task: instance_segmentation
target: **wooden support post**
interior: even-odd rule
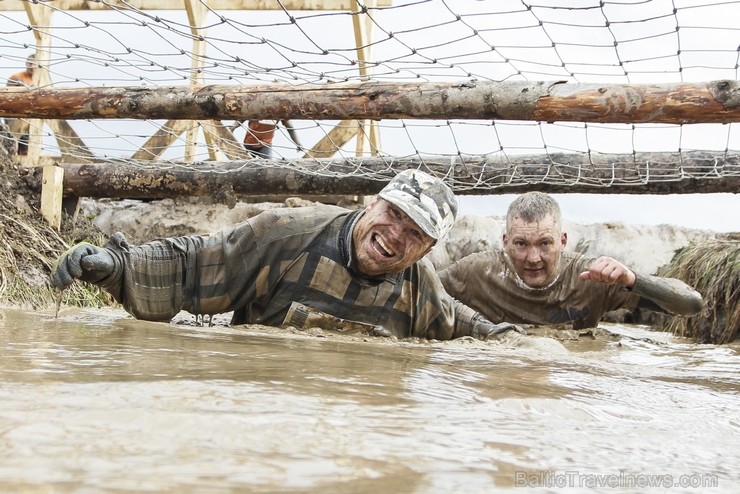
[[[373,22],[366,10],[376,8],[377,1],[373,0],[366,0],[361,13],[359,3],[352,3],[353,19],[353,25],[354,29],[359,71],[363,81],[368,80],[373,67],[368,63],[371,59],[373,40]],[[366,155],[377,156],[380,144],[376,121],[365,119],[357,121],[358,125],[356,136],[356,156],[360,157]],[[356,196],[357,201],[363,206],[367,206],[375,200],[375,195],[369,196]]]
[[[132,155],[131,159],[136,160],[152,160],[158,158],[172,143],[176,141],[179,137],[187,128],[188,124],[188,120],[168,120]]]
[[[205,58],[206,46],[205,34],[207,30],[204,26],[206,17],[208,12],[208,7],[205,2],[193,0],[185,0],[184,5],[186,10],[191,32],[193,38],[190,81],[192,85],[198,85],[203,84],[204,78],[202,70]],[[192,122],[194,125],[189,126],[186,132],[186,143],[184,160],[187,162],[195,161],[196,157],[197,138],[201,128],[198,122]],[[210,159],[217,160],[216,150],[213,146],[209,136],[204,133],[204,137],[208,150]]]
[[[337,149],[341,148],[355,136],[357,132],[357,120],[343,120],[335,126],[320,140],[307,151],[303,156],[304,159],[309,158],[330,158],[336,154]]]
[[[51,35],[48,27],[52,25],[52,15],[55,10],[36,3],[27,2],[24,6],[30,25],[34,27],[33,32],[36,42],[35,61],[37,65],[34,72],[34,85],[38,87],[45,87],[51,85],[51,80],[48,69],[50,60]],[[41,198],[41,213],[52,228],[59,230],[61,226],[64,169],[52,165],[43,167]],[[45,121],[41,119],[30,120],[28,143],[28,153],[25,157],[26,165],[39,162],[41,157],[43,129]]]
[[[41,213],[53,229],[59,230],[61,226],[61,219],[63,192],[63,186],[64,168],[52,165],[43,167],[41,201]]]
[[[223,125],[222,121],[218,120],[200,121],[200,123],[207,141],[213,145],[218,147],[221,153],[225,155],[228,160],[244,159],[245,160],[253,158],[246,150],[241,142],[237,140],[232,132]]]
[[[24,6],[36,43],[35,60],[36,66],[33,78],[33,85],[37,87],[44,87],[50,84],[50,79],[48,68],[50,58],[51,36],[48,28],[52,23],[52,15],[54,10],[37,3],[26,2]],[[37,163],[41,154],[44,120],[33,119],[29,121],[28,152],[22,164],[27,165]]]
[[[373,42],[373,22],[369,15],[360,11],[360,7],[358,3],[352,3],[353,22],[359,70],[362,80],[368,80],[372,70],[372,66],[367,63],[371,57],[371,49]],[[364,119],[366,120],[358,120],[358,124],[356,144],[356,156],[363,156],[366,152],[373,156],[377,156],[380,148],[380,139],[377,122],[372,120]],[[363,8],[375,8],[377,3],[376,0],[366,0]]]

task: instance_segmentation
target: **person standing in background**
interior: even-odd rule
[[[273,153],[272,148],[272,144],[276,128],[276,124],[274,121],[248,120],[247,131],[244,138],[244,147],[249,153],[256,157],[268,159],[272,159]]]
[[[20,119],[9,119],[8,124],[10,132],[18,141],[17,151],[18,155],[28,155],[29,124],[26,120]],[[10,87],[24,87],[29,89],[34,87],[33,77],[35,70],[35,55],[32,54],[27,57],[25,70],[12,75],[8,78],[6,86]]]

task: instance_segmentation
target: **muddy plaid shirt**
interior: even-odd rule
[[[287,325],[299,326],[307,321],[314,325],[323,316],[334,323],[372,327],[380,326],[399,337],[418,337],[432,339],[450,339],[471,334],[472,328],[481,315],[450,297],[444,290],[430,261],[423,259],[404,271],[381,278],[365,278],[354,272],[351,251],[352,230],[362,212],[330,206],[320,207],[267,211],[231,228],[213,235],[161,239],[139,246],[129,246],[121,233],[114,234],[105,246],[116,260],[116,269],[112,275],[98,283],[113,295],[129,313],[140,319],[169,320],[181,310],[196,314],[213,314],[234,311],[232,324],[252,323],[276,326]]]

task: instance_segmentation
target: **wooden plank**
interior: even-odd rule
[[[355,0],[283,0],[279,2],[275,0],[208,0],[208,6],[214,10],[284,10],[336,10],[350,10]],[[110,10],[111,6],[119,9],[134,10],[183,10],[183,0],[108,0],[104,2],[93,0],[54,0],[53,8],[59,10],[76,10],[93,11]],[[0,11],[17,11],[24,10],[24,5],[30,3],[26,0],[0,0]],[[377,0],[377,6],[388,7],[392,5],[392,0]]]
[[[352,4],[353,20],[353,26],[358,60],[358,64],[361,80],[368,80],[373,68],[367,62],[372,59],[373,33],[374,24],[370,16],[362,12],[358,3]],[[372,120],[364,119],[358,121],[358,130],[356,134],[356,156],[362,156],[366,154],[377,156],[379,147],[379,134],[377,131],[377,123]],[[375,7],[376,3],[374,0],[367,0],[365,6],[369,8]]]
[[[155,159],[161,155],[187,128],[191,124],[186,120],[168,120],[145,142],[143,146],[132,155],[131,159],[140,160],[144,160]]]
[[[264,118],[265,114],[276,120],[293,119],[337,120],[354,119],[437,119],[553,121],[570,121],[600,123],[730,123],[740,121],[740,81],[722,80],[706,82],[651,84],[587,84],[538,81],[501,82],[479,81],[434,83],[428,82],[372,82],[300,85],[276,84],[149,87],[41,88],[29,90],[12,87],[0,88],[0,117],[81,119],[112,118],[205,120],[243,120]]]
[[[363,18],[360,28],[364,46],[358,48],[358,55],[361,62],[361,72],[365,71],[366,60],[369,53],[371,23],[368,15],[358,15],[359,9],[356,0],[284,0],[280,2],[273,0],[210,0],[206,3],[198,0],[110,0],[103,2],[96,0],[56,0],[51,4],[15,0],[0,0],[0,11],[25,11],[32,26],[51,26],[51,16],[55,10],[108,10],[113,8],[131,10],[186,10],[193,36],[193,51],[191,83],[195,85],[203,83],[202,67],[206,46],[203,26],[209,10],[351,10],[357,14],[354,18]],[[84,157],[93,157],[92,153],[65,120],[50,120],[49,124],[58,136],[57,141],[62,152],[62,159],[68,161],[76,153]],[[40,77],[44,87],[52,85],[48,74],[49,42],[49,33],[44,30],[33,30],[37,41],[37,58],[43,66],[37,72],[44,72]],[[167,136],[161,133],[153,135],[146,145],[133,156],[140,159],[147,155],[159,155],[174,141],[171,134]],[[41,133],[44,125],[42,121],[32,121],[31,158],[24,158],[23,162],[38,163],[41,151]],[[197,135],[199,126],[193,125],[187,129],[185,156],[186,161],[194,159]],[[203,132],[210,159],[215,160],[221,157],[217,154],[219,145],[213,134],[204,128]],[[392,6],[392,0],[368,0],[366,5],[370,8]],[[358,138],[358,151],[364,148],[364,131]],[[378,136],[377,124],[373,123],[370,136]],[[232,156],[240,157],[241,153],[231,147],[230,152]],[[156,145],[162,148],[155,153],[150,152]],[[373,144],[372,149],[377,155],[377,145]],[[217,124],[217,133],[224,128]],[[170,143],[163,146],[164,141]]]
[[[46,26],[52,26],[52,18],[54,11],[37,3],[25,2],[24,8],[31,27],[41,27],[41,29],[32,29],[36,44],[35,57],[36,69],[34,70],[33,81],[34,87],[43,87],[50,86],[51,82],[48,70],[50,56],[51,36]],[[28,151],[27,158],[34,163],[40,159],[42,148],[44,121],[34,119],[29,121]]]
[[[73,160],[78,161],[88,158],[92,160],[96,157],[66,120],[59,120],[47,119],[46,122],[54,133],[58,146],[62,154],[62,160],[67,161]]]
[[[244,160],[252,158],[252,155],[247,152],[243,145],[235,138],[233,133],[226,128],[221,121],[212,120],[210,121],[204,121],[200,122],[207,140],[209,139],[212,144],[220,149],[226,156],[230,160],[242,159]]]
[[[207,27],[205,22],[208,14],[208,6],[199,0],[184,0],[184,5],[186,10],[191,33],[193,37],[190,81],[191,85],[201,85],[204,81],[203,67],[205,59]],[[200,129],[200,125],[194,125],[189,127],[186,133],[186,144],[184,156],[184,161],[192,161],[196,159],[197,137]],[[216,160],[216,149],[213,145],[208,135],[204,135],[210,159]]]
[[[304,154],[303,158],[330,158],[343,146],[357,134],[359,126],[357,120],[343,120],[329,131],[326,135]]]
[[[59,230],[61,226],[61,218],[63,194],[63,185],[64,169],[58,166],[44,166],[42,175],[41,208],[41,213],[53,229]]]

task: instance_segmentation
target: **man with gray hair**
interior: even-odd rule
[[[508,208],[502,249],[472,254],[460,260],[440,273],[440,279],[450,295],[479,311],[494,323],[504,321],[516,324],[550,325],[569,324],[575,329],[595,327],[606,312],[622,308],[632,310],[637,307],[683,315],[693,315],[703,310],[702,296],[680,280],[636,273],[620,262],[608,256],[591,259],[577,253],[565,252],[567,233],[562,231],[560,207],[552,196],[539,192],[530,192],[518,196]]]
[[[516,327],[509,324],[495,325],[445,292],[430,261],[424,258],[437,241],[448,235],[459,209],[453,192],[443,181],[418,170],[405,170],[394,177],[370,206],[356,212],[333,206],[276,209],[267,211],[214,235],[159,239],[140,246],[129,245],[121,233],[114,233],[102,249],[83,242],[59,257],[50,281],[55,289],[64,289],[77,279],[104,287],[134,318],[167,322],[181,310],[210,315],[233,311],[232,324],[256,324],[333,329],[389,336],[447,340],[468,335],[483,339]]]

